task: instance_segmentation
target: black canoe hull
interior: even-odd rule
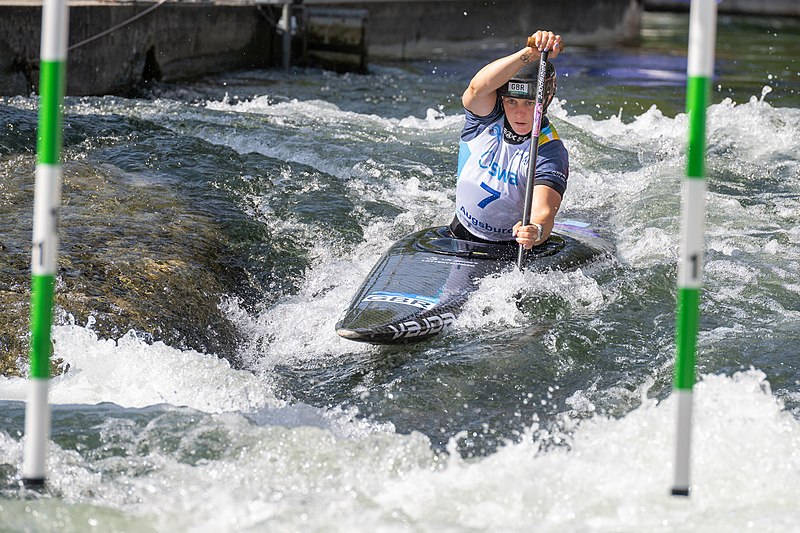
[[[441,332],[455,320],[471,292],[476,290],[481,279],[516,265],[518,245],[477,243],[453,238],[447,226],[425,229],[407,236],[395,243],[379,260],[353,298],[346,312],[336,326],[337,334],[347,339],[375,344],[389,344],[415,342],[427,339]],[[568,270],[577,268],[611,252],[610,245],[582,224],[574,223],[558,224],[546,243],[527,253],[526,270]]]

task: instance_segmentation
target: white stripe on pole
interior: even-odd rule
[[[687,72],[689,77],[697,76],[704,77],[713,77],[716,40],[716,5],[714,0],[692,0],[690,8],[689,49],[688,65]]]
[[[691,424],[693,405],[693,394],[691,390],[677,390],[673,392],[677,397],[678,406],[677,410],[678,414],[677,433],[686,437],[677,440],[676,453],[676,462],[674,472],[674,486],[688,489],[690,485],[690,461],[691,439]]]
[[[39,163],[36,169],[34,213],[33,228],[33,239],[34,245],[32,259],[32,275],[52,275],[56,273],[59,240],[58,235],[58,212],[60,204],[60,190],[61,170],[60,165],[50,165]]]
[[[678,287],[685,288],[700,288],[703,268],[703,262],[705,246],[703,229],[705,224],[705,205],[706,179],[684,179],[683,184],[683,198],[684,206],[682,210],[682,228],[686,228],[682,236],[681,256],[688,260],[678,262]]]
[[[66,0],[45,0],[43,7],[42,18],[42,24],[41,47],[40,55],[42,61],[64,61],[67,56],[68,34],[68,8]]]
[[[25,419],[25,436],[26,440],[24,450],[22,477],[27,480],[45,480],[45,460],[50,433],[50,408],[48,398],[49,379],[31,379],[29,385],[29,393]]]

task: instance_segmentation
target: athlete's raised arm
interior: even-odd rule
[[[563,47],[561,37],[549,31],[540,30],[530,36],[529,41],[533,40],[534,46],[526,46],[518,51],[489,63],[476,73],[462,96],[462,103],[465,109],[479,116],[487,116],[494,108],[496,101],[496,90],[509,80],[518,70],[531,61],[539,60],[540,51],[548,49],[550,59],[555,59]]]

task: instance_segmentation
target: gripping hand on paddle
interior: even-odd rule
[[[555,59],[565,49],[560,35],[557,35],[550,31],[539,30],[527,38],[527,46],[536,57],[539,57],[540,52],[547,50],[549,59]]]
[[[540,52],[547,48],[550,60],[556,58],[564,48],[561,36],[549,31],[540,30],[526,38],[527,42],[525,47],[509,55],[495,60],[482,68],[473,78],[462,96],[462,104],[466,109],[479,116],[486,116],[492,112],[496,103],[496,90],[504,84],[521,68],[531,61],[536,61],[540,56]]]
[[[520,220],[512,229],[517,243],[521,244],[525,249],[529,249],[547,241],[554,226],[554,220],[561,203],[561,196],[555,189],[543,184],[534,186],[531,221],[530,225],[523,225]]]
[[[534,246],[544,241],[543,236],[544,230],[542,225],[537,223],[533,223],[523,226],[521,221],[518,221],[513,228],[513,234],[516,238],[516,242],[522,245],[526,249],[530,249]]]

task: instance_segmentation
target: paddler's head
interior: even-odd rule
[[[497,94],[501,96],[505,113],[509,123],[517,134],[524,135],[531,133],[533,126],[533,122],[539,66],[539,61],[534,61],[527,64],[514,74],[511,79],[497,90]],[[544,86],[543,113],[545,113],[556,92],[556,72],[554,66],[548,60]]]

